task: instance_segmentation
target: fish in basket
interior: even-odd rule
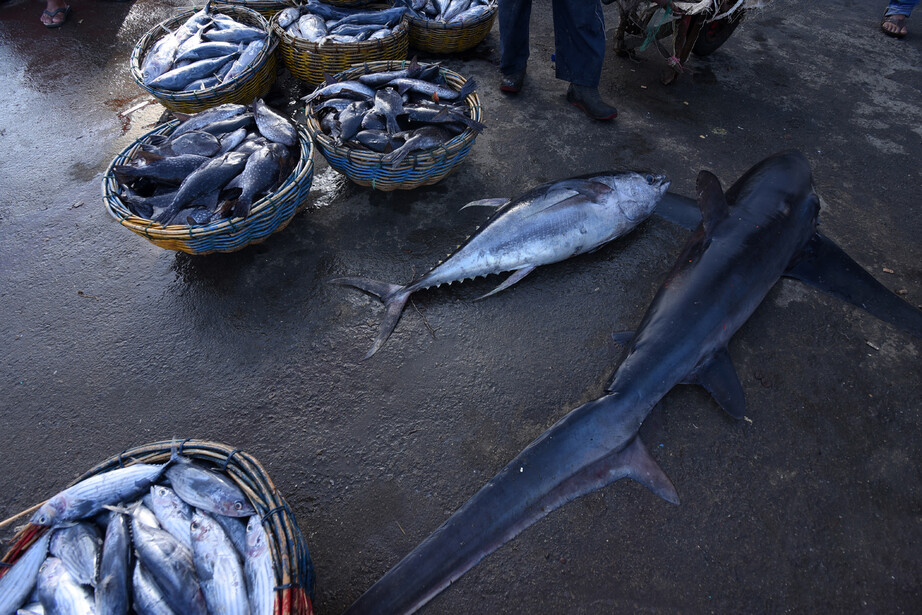
[[[312,178],[312,145],[307,134],[258,98],[252,105],[226,104],[165,124],[142,138],[114,160],[104,178],[103,195],[110,213],[124,225],[163,247],[197,253],[238,249],[281,228],[305,205]],[[184,238],[189,242],[171,243]]]
[[[475,82],[435,64],[421,65],[414,60],[408,62],[388,62],[368,63],[341,74],[305,97],[307,124],[321,151],[331,166],[357,183],[380,190],[409,189],[438,182],[452,171],[468,152],[477,134],[484,128]]]
[[[489,33],[496,18],[497,8],[497,0],[397,0],[397,4],[405,5],[408,9],[410,29],[410,44],[413,48],[423,51],[448,54],[464,51],[473,47],[482,41]]]
[[[313,0],[284,10],[273,17],[271,27],[279,42],[279,48],[283,63],[295,77],[314,86],[323,82],[326,74],[335,74],[365,61],[402,60],[408,56],[408,36],[407,9],[401,6],[395,7],[385,4],[377,4],[355,8],[344,8]]]
[[[210,3],[200,10],[186,13],[158,25],[146,34],[137,45],[131,59],[131,72],[136,82],[171,110],[190,113],[228,102],[248,102],[266,93],[275,79],[275,39],[269,34],[269,22],[257,12],[247,8]]]
[[[301,615],[312,614],[313,569],[309,554],[289,508],[259,463],[250,455],[217,443],[190,440],[156,443],[127,451],[97,466],[50,499],[6,522],[31,513],[30,523],[20,529],[0,571],[0,615],[17,613],[118,613],[204,615],[271,615],[275,613]]]

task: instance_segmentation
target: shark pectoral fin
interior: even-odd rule
[[[710,172],[703,170],[698,175],[696,187],[697,188],[698,204],[701,211],[705,232],[710,233],[717,224],[728,216],[729,208],[726,199],[718,178]]]
[[[651,455],[637,435],[630,444],[621,451],[621,459],[626,471],[625,475],[650,489],[654,494],[675,505],[679,505],[679,498],[673,484]]]
[[[536,268],[536,266],[527,266],[513,272],[506,280],[493,290],[475,299],[476,302],[497,293],[513,285],[522,279]]]
[[[661,198],[655,207],[653,214],[661,218],[690,230],[696,229],[701,222],[701,210],[695,200],[684,196],[669,192],[666,192]]]
[[[744,419],[745,409],[745,396],[736,371],[726,349],[722,349],[716,353],[710,362],[698,370],[688,383],[702,385],[729,415],[737,419]]]
[[[483,199],[472,201],[461,207],[459,211],[463,210],[470,207],[489,207],[498,208],[510,201],[510,198],[489,198],[487,199]]]
[[[894,294],[851,258],[838,246],[820,233],[816,233],[807,244],[801,256],[784,275],[801,281],[862,308],[874,316],[891,324],[918,338],[922,338],[922,312]]]
[[[618,344],[626,347],[632,340],[635,334],[635,331],[620,331],[612,334],[612,339]]]

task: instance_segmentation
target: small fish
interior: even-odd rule
[[[153,220],[157,222],[164,223],[172,219],[177,212],[191,203],[197,198],[221,189],[235,176],[242,171],[248,157],[247,155],[239,152],[229,152],[217,158],[212,159],[188,175],[181,184],[171,205]]]
[[[379,90],[375,93],[373,112],[384,117],[386,122],[386,128],[388,133],[395,134],[400,131],[397,121],[397,115],[404,114],[404,110],[402,98],[393,88],[388,87]]]
[[[166,475],[170,480],[173,490],[189,505],[214,514],[220,514],[235,517],[251,516],[255,511],[239,488],[227,476],[208,467],[180,456],[177,461],[167,471]]]
[[[191,529],[195,570],[201,582],[201,586],[209,612],[225,615],[249,615],[249,609],[244,572],[235,548],[221,526],[208,514],[197,512],[193,514]]]
[[[410,152],[430,149],[442,145],[452,138],[452,135],[442,127],[431,125],[433,126],[425,126],[413,131],[403,145],[382,158],[382,162],[390,165],[394,167],[398,166]]]
[[[14,613],[28,598],[36,585],[40,569],[47,556],[52,532],[47,532],[34,543],[33,543],[8,571],[0,579],[0,615],[8,615]]]
[[[370,106],[367,101],[354,101],[339,113],[338,119],[340,124],[340,129],[339,134],[336,139],[336,144],[341,144],[345,141],[352,139],[361,128],[365,116]]]
[[[178,38],[172,33],[167,33],[154,44],[145,56],[141,66],[142,77],[144,84],[148,85],[152,81],[171,69],[174,62],[179,43]]]
[[[291,24],[297,21],[300,15],[299,9],[294,7],[289,7],[279,12],[276,18],[279,27],[286,28]]]
[[[329,97],[349,97],[364,100],[372,100],[375,94],[375,90],[357,81],[349,80],[336,82],[328,79],[328,84],[322,87],[318,87],[314,92],[302,98],[305,102],[309,102],[315,99],[323,99]]]
[[[406,68],[397,70],[377,72],[370,72],[358,77],[359,82],[373,88],[383,86],[394,79],[401,78],[414,78],[419,75],[421,69],[415,57],[414,57]]]
[[[162,592],[151,575],[140,562],[136,562],[132,577],[132,588],[133,606],[138,615],[178,615],[166,602]]]
[[[180,61],[188,59],[197,60],[230,55],[240,51],[238,44],[216,41],[199,43],[195,46],[185,50],[182,54],[177,56],[176,61]]]
[[[98,529],[93,523],[81,522],[54,531],[49,547],[50,554],[61,560],[73,578],[79,583],[85,585],[96,585],[97,577],[97,572],[103,541]]]
[[[247,526],[240,518],[230,517],[223,515],[211,515],[212,518],[220,525],[231,542],[240,558],[242,563],[245,558],[247,550]]]
[[[221,143],[218,138],[211,134],[203,131],[190,131],[182,134],[171,140],[169,144],[171,152],[175,155],[191,154],[208,157],[212,156],[218,152],[221,147]]]
[[[106,506],[133,498],[145,491],[158,479],[165,469],[166,464],[147,464],[139,463],[123,468],[118,468],[101,474],[97,474],[66,489],[45,502],[33,516],[31,522],[37,525],[55,527],[68,522],[83,519],[98,513]]]
[[[183,91],[189,83],[213,74],[226,63],[231,56],[222,56],[195,61],[191,64],[171,70],[151,81],[148,85],[153,88],[175,91]]]
[[[476,90],[477,85],[474,79],[470,79],[465,82],[461,89],[456,91],[450,87],[435,84],[429,81],[419,79],[401,78],[390,81],[389,84],[402,92],[411,91],[425,95],[436,101],[447,101],[465,98]]]
[[[316,15],[311,14],[307,14],[300,17],[297,23],[297,27],[301,37],[310,41],[318,41],[329,33],[322,18]]]
[[[191,549],[191,542],[190,527],[193,510],[171,489],[162,485],[153,485],[150,490],[152,510],[161,526],[187,547]]]
[[[195,570],[192,552],[165,530],[139,525],[133,533],[133,542],[138,559],[151,576],[162,593],[164,600],[177,615],[208,615],[204,597]]]
[[[255,515],[249,518],[246,529],[246,541],[245,574],[251,615],[271,615],[274,609],[276,584],[268,538],[259,516]]]
[[[224,82],[229,81],[238,77],[252,65],[266,44],[266,40],[260,39],[249,43],[230,67],[223,75],[219,71],[219,75]]]
[[[219,41],[237,43],[247,43],[258,40],[266,40],[268,36],[267,32],[254,27],[239,25],[231,28],[207,30],[202,37],[210,41]]]
[[[261,134],[272,141],[291,147],[297,144],[298,140],[298,134],[296,129],[289,119],[276,112],[271,108],[261,99],[256,99],[253,103],[253,111],[258,129]]]
[[[96,615],[127,615],[130,607],[130,572],[129,563],[131,540],[129,533],[129,522],[125,515],[117,514],[111,516],[107,528],[100,561],[99,581],[96,587],[95,594]]]
[[[238,184],[242,191],[233,209],[234,216],[241,217],[248,215],[255,197],[259,194],[267,191],[278,182],[281,167],[280,154],[276,148],[266,146],[250,155],[245,167],[241,173]]]
[[[39,572],[37,584],[39,599],[46,612],[56,614],[92,615],[96,614],[94,601],[89,591],[73,579],[59,558],[49,556],[42,565]]]
[[[179,185],[191,173],[209,161],[208,157],[191,154],[186,154],[160,158],[154,158],[149,162],[143,162],[146,156],[145,152],[138,152],[140,159],[136,159],[127,164],[114,166],[113,171],[116,177],[123,183],[127,183],[126,179],[139,178],[146,178],[166,183]]]
[[[193,131],[202,129],[204,126],[241,115],[245,113],[247,108],[244,104],[226,103],[192,115],[180,114],[175,114],[182,122],[174,131],[171,136],[174,139],[185,132]]]

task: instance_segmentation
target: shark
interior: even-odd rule
[[[624,348],[622,359],[601,396],[572,410],[530,444],[437,529],[360,596],[345,612],[350,615],[413,613],[499,547],[554,510],[579,497],[626,477],[638,481],[667,502],[680,504],[676,488],[637,435],[642,424],[660,400],[677,384],[700,384],[731,417],[744,418],[745,394],[726,348],[730,339],[755,311],[781,277],[792,277],[858,306],[915,337],[922,339],[922,312],[888,290],[817,229],[820,201],[815,191],[810,164],[799,151],[787,151],[770,156],[749,169],[725,192],[715,174],[701,170],[696,187],[700,220],[635,331],[615,335]]]

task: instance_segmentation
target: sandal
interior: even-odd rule
[[[70,5],[66,5],[53,11],[44,10],[42,14],[49,16],[49,23],[42,22],[43,25],[48,28],[58,28],[64,25],[69,15],[70,9]],[[57,15],[63,13],[63,18],[59,21],[55,23],[54,19]]]
[[[889,36],[900,39],[904,38],[908,32],[906,25],[907,19],[905,15],[894,14],[892,15],[885,15],[881,24],[882,31]],[[884,25],[891,24],[896,27],[896,30],[888,30]]]

